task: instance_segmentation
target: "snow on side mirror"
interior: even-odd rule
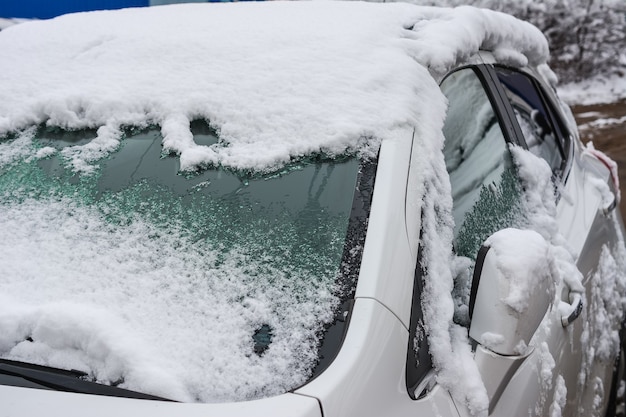
[[[525,355],[527,346],[550,306],[555,294],[555,277],[559,276],[555,268],[550,246],[541,235],[533,231],[526,231],[515,229],[504,229],[490,236],[485,242],[479,252],[475,268],[470,300],[470,337],[483,347],[497,354],[507,356]]]

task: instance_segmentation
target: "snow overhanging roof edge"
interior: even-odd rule
[[[538,66],[548,61],[547,40],[534,26],[497,12],[467,7],[449,9],[397,3],[323,2],[281,2],[242,4],[189,4],[72,14],[50,20],[23,23],[0,32],[0,87],[7,97],[0,102],[0,136],[42,123],[69,129],[99,128],[99,139],[85,155],[86,162],[114,149],[121,136],[120,126],[158,124],[162,128],[164,149],[181,155],[181,167],[189,169],[205,164],[219,164],[243,169],[262,170],[275,167],[300,156],[321,151],[336,154],[374,147],[399,126],[416,126],[423,122],[426,102],[440,103],[444,100],[429,72],[443,73],[482,50],[490,50],[498,60],[511,64]],[[196,145],[189,130],[190,119],[205,118],[220,132],[220,143],[210,147]],[[435,105],[436,112],[445,112],[445,105]]]

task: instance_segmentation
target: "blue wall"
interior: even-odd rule
[[[40,18],[42,19],[54,17],[65,13],[106,9],[114,9],[126,7],[147,6],[150,4],[150,0],[0,0],[0,17],[9,18],[19,17],[22,18]]]
[[[212,1],[213,0],[150,0],[149,2],[151,6],[178,3],[202,2]]]

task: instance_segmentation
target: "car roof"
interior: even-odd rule
[[[4,94],[0,106],[0,137],[42,123],[67,129],[96,128],[104,153],[120,139],[122,126],[161,125],[164,149],[180,155],[182,169],[193,169],[204,164],[217,164],[244,170],[271,170],[299,156],[320,152],[331,155],[353,152],[375,153],[379,143],[397,128],[424,124],[426,103],[441,121],[445,112],[445,99],[438,90],[435,78],[482,50],[490,50],[498,61],[515,66],[543,66],[548,58],[547,42],[537,28],[502,13],[466,7],[451,9],[419,6],[401,3],[381,4],[353,2],[272,2],[236,4],[188,4],[71,14],[49,20],[28,22],[10,27],[0,33],[0,89]],[[193,119],[206,119],[219,133],[221,142],[211,147],[195,145],[188,124]],[[85,160],[103,155],[92,149]]]

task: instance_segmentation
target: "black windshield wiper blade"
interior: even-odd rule
[[[7,375],[23,379],[42,386],[59,391],[129,398],[168,401],[173,401],[168,399],[143,393],[107,385],[100,384],[83,379],[87,374],[81,371],[73,370],[66,370],[4,359],[0,359],[0,374]]]

